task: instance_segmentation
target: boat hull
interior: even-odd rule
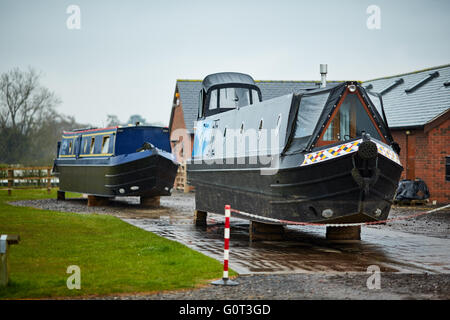
[[[377,166],[379,170],[376,181],[372,181],[368,187],[361,186],[354,176],[354,154],[349,154],[341,157],[306,166],[283,167],[283,163],[299,163],[300,157],[282,160],[281,168],[273,175],[261,174],[261,169],[255,168],[224,168],[220,169],[206,165],[188,165],[188,181],[196,188],[196,209],[208,212],[222,213],[225,204],[229,204],[233,208],[240,211],[250,213],[257,216],[241,216],[250,220],[261,220],[267,222],[267,218],[275,219],[283,221],[321,223],[354,223],[383,220],[387,218],[402,170],[401,166],[388,158],[378,155]]]
[[[170,195],[178,168],[178,164],[162,152],[148,151],[124,156],[112,157],[105,159],[84,159],[56,160],[54,173],[59,177],[59,187],[61,191],[72,192],[76,192],[105,197],[126,196],[142,196],[146,197]]]

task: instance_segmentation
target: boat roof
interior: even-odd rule
[[[118,128],[118,126],[111,126],[113,127],[101,128],[93,128],[81,129],[77,129],[70,131],[65,131],[62,133],[66,135],[69,134],[77,134],[90,132],[94,132],[110,130],[114,130]]]
[[[235,85],[234,86],[256,86],[254,79],[249,75],[241,73],[233,72],[222,72],[220,73],[211,74],[204,78],[202,82],[203,87],[206,92],[215,87]]]
[[[103,128],[93,128],[81,129],[77,129],[70,131],[64,131],[63,133],[64,135],[79,134],[98,132],[115,130],[119,128],[121,129],[142,128],[164,128],[168,129],[168,127],[157,126],[147,125],[137,125],[139,126],[133,125],[130,125],[126,126],[114,126]]]

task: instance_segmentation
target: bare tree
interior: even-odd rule
[[[110,114],[107,115],[107,120],[106,120],[108,128],[109,127],[116,126],[120,125],[120,121],[118,117],[118,116]]]
[[[39,80],[40,76],[35,70],[31,68],[24,72],[16,68],[0,75],[0,129],[9,128],[26,136],[30,134],[33,129],[36,129],[43,120],[55,116],[55,107],[60,104],[59,98],[52,92],[40,85]]]
[[[31,68],[24,72],[16,68],[0,75],[0,162],[9,163],[47,163],[54,152],[50,149],[50,145],[55,146],[61,127],[73,123],[72,119],[63,119],[54,109],[61,102],[53,92],[39,84],[40,74]]]

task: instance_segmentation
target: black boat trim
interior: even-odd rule
[[[387,199],[386,200],[385,195],[384,195],[375,189],[371,187],[370,192],[377,196],[381,199],[391,204],[393,204],[393,201],[389,199]]]
[[[380,172],[379,175],[381,177],[388,181],[395,187],[399,186],[398,185],[398,183],[391,179],[391,178]]]
[[[299,182],[295,183],[279,184],[271,184],[270,187],[278,188],[278,187],[282,188],[286,187],[290,187],[306,185],[311,184],[328,181],[337,178],[343,177],[349,175],[351,175],[351,172],[345,172],[330,176],[329,176],[322,178],[306,181]]]
[[[230,167],[232,168],[218,169],[189,169],[190,172],[209,172],[207,171],[214,172],[233,171],[253,171],[270,170],[274,170],[278,169],[279,170],[283,170],[280,168],[263,167],[251,168],[240,168]],[[297,167],[293,168],[296,169]]]
[[[130,174],[133,174],[142,171],[158,167],[156,165],[152,165],[150,166],[138,169],[125,172],[116,174],[106,174],[105,177],[107,178],[118,177]]]
[[[187,183],[191,185],[193,181],[194,182],[199,185],[210,186],[212,186],[220,188],[224,190],[230,190],[231,187],[228,185],[213,183],[206,182],[202,181],[196,181],[191,179]],[[257,194],[269,197],[273,196],[272,195],[267,193],[259,192],[255,192],[254,190],[250,190],[241,188],[234,186],[233,185],[232,189],[243,193],[247,193],[252,195]]]
[[[128,181],[125,183],[118,184],[114,185],[103,185],[107,188],[116,188],[122,186],[135,184],[137,183],[146,181],[151,180],[156,180],[156,177],[154,176],[150,177],[149,177],[142,179],[132,181]]]
[[[300,199],[282,200],[273,200],[269,202],[272,204],[278,204],[299,203],[304,202],[317,200],[336,196],[339,195],[345,194],[356,191],[360,191],[362,189],[359,187],[355,187],[357,188],[353,188],[333,193],[330,193],[314,197]]]

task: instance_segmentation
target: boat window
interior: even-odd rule
[[[220,89],[219,100],[219,107],[227,109],[241,107],[249,105],[250,101],[249,90],[245,88],[224,88]]]
[[[103,139],[102,144],[102,148],[101,153],[105,154],[108,153],[109,149],[109,146],[110,136],[104,136]]]
[[[60,151],[60,155],[69,155],[70,153],[71,148],[72,140],[67,139],[63,139],[61,144]]]
[[[336,114],[329,124],[322,138],[322,142],[328,142],[345,141],[362,136],[363,131],[370,134],[374,138],[381,140],[380,135],[375,125],[357,95],[358,94],[348,94],[345,98]]]
[[[369,98],[379,114],[382,115],[382,111],[380,98],[376,95],[373,93],[369,91],[366,92],[369,94]]]
[[[203,116],[204,110],[203,104],[204,102],[204,91],[202,90],[199,91],[198,109],[198,118],[201,118]]]
[[[208,109],[211,110],[217,109],[217,102],[218,97],[217,94],[218,90],[216,89],[217,90],[212,90],[210,94],[210,98],[209,105]]]
[[[329,92],[324,92],[324,93],[312,95],[305,95],[301,97],[296,124],[296,129],[295,133],[294,138],[300,138],[304,137],[311,136],[316,126],[325,105],[327,101],[329,96]]]
[[[93,154],[94,152],[95,141],[95,137],[92,137],[91,139],[90,150],[90,154]]]
[[[83,137],[84,142],[83,149],[83,153],[86,154],[88,150],[88,145],[89,139],[87,137]]]
[[[220,89],[220,99],[219,97],[220,108],[235,108],[238,106],[238,102],[239,98],[237,96],[234,88],[223,88],[225,89]]]
[[[252,97],[252,104],[259,102],[260,102],[260,99],[257,91],[252,89],[251,91]]]

